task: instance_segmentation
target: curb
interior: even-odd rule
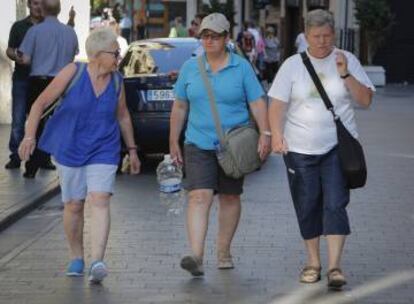
[[[11,225],[33,210],[47,202],[48,200],[57,195],[60,191],[59,182],[57,178],[51,182],[39,193],[21,201],[11,208],[11,210],[7,210],[4,215],[2,213],[0,220],[0,232],[4,230]]]

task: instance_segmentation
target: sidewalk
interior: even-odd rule
[[[48,171],[40,170],[34,179],[26,179],[22,177],[24,170],[24,165],[18,170],[7,170],[3,168],[9,158],[8,142],[10,133],[10,125],[0,125],[0,213],[0,232],[8,226],[49,198],[57,194],[59,190],[58,185],[58,180],[56,171]]]
[[[221,271],[216,269],[215,238],[217,231],[217,204],[212,209],[205,256],[206,276],[202,279],[193,279],[179,267],[180,257],[188,251],[184,216],[167,218],[165,208],[159,203],[155,173],[147,171],[137,176],[122,175],[117,178],[116,191],[111,203],[112,222],[106,258],[110,274],[102,286],[89,286],[86,278],[67,279],[64,272],[68,259],[61,214],[52,206],[62,206],[58,196],[46,205],[55,215],[43,214],[37,210],[0,235],[0,240],[8,237],[7,232],[19,233],[29,228],[23,225],[17,229],[28,217],[43,216],[48,222],[37,235],[0,259],[0,303],[33,304],[63,303],[154,304],[283,304],[414,304],[414,217],[413,204],[414,190],[412,180],[414,164],[414,135],[412,131],[414,112],[414,87],[391,86],[384,89],[379,89],[371,109],[356,111],[357,121],[367,157],[369,175],[367,187],[353,192],[349,207],[352,235],[347,239],[342,265],[349,281],[342,292],[327,292],[325,275],[320,283],[310,286],[298,283],[298,274],[306,258],[289,193],[283,161],[279,156],[272,156],[261,171],[253,174],[246,179],[241,222],[233,243],[233,254],[236,265],[235,270]],[[89,208],[87,204],[85,232],[85,256],[88,267],[91,261]],[[327,269],[326,242],[322,240],[323,274]],[[20,181],[22,171],[9,179],[11,183]],[[341,297],[335,301],[331,297]]]

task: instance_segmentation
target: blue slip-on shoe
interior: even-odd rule
[[[104,262],[102,261],[96,261],[92,263],[89,272],[89,282],[94,284],[98,284],[102,282],[102,281],[108,274],[107,268]]]
[[[82,259],[74,259],[69,263],[66,274],[67,276],[74,277],[83,276],[84,266],[84,260]]]

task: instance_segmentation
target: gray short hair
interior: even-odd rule
[[[305,25],[305,29],[306,33],[311,27],[319,27],[327,25],[334,31],[335,29],[335,23],[334,18],[332,13],[326,10],[320,9],[310,11],[307,15]]]
[[[97,55],[101,51],[108,50],[113,44],[117,42],[117,35],[111,29],[107,28],[98,28],[91,32],[86,40],[85,47],[88,58],[91,58]]]

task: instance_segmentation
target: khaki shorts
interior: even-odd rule
[[[218,163],[215,151],[211,150],[202,150],[192,144],[184,144],[184,166],[186,175],[184,181],[184,188],[188,191],[199,189],[210,189],[214,190],[214,193],[222,194],[239,195],[243,193],[243,178],[236,179],[226,176]]]

